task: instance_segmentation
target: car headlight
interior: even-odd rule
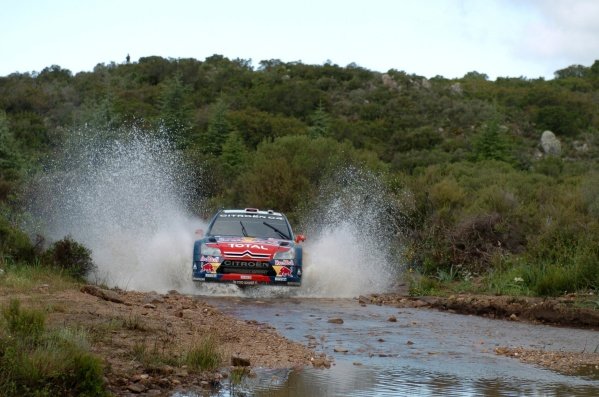
[[[295,255],[295,251],[294,249],[290,249],[286,251],[280,251],[276,253],[275,252],[274,259],[281,260],[289,260],[294,259]]]
[[[201,255],[206,256],[213,256],[218,257],[222,255],[220,249],[212,247],[209,246],[204,243],[202,243],[200,249],[200,251]]]

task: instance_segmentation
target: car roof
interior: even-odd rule
[[[274,210],[260,210],[256,208],[247,208],[243,209],[224,209],[220,212],[227,214],[236,214],[263,215],[278,216],[283,217],[284,215],[282,213],[273,211]]]

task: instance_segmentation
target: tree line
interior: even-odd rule
[[[36,245],[17,226],[22,188],[54,151],[65,143],[74,128],[84,125],[111,128],[133,125],[149,131],[162,130],[190,167],[196,169],[202,204],[190,203],[191,208],[206,215],[218,206],[252,206],[282,210],[299,222],[323,185],[339,169],[350,166],[369,170],[381,176],[390,201],[402,201],[401,210],[394,213],[401,230],[395,243],[402,248],[404,260],[398,265],[417,272],[430,280],[454,279],[463,282],[463,288],[482,288],[502,293],[551,294],[599,287],[599,59],[590,66],[573,65],[557,71],[553,80],[504,77],[491,82],[484,73],[471,72],[459,79],[427,78],[393,69],[381,74],[353,64],[344,67],[334,64],[312,65],[268,59],[254,66],[251,61],[214,55],[204,60],[144,57],[135,62],[99,64],[90,72],[75,73],[54,64],[38,73],[16,73],[0,78],[0,247],[3,261],[29,261],[36,257]],[[560,154],[547,154],[539,144],[544,130],[551,130],[561,142]],[[424,293],[437,285],[431,282],[414,285]]]

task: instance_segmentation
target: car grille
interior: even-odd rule
[[[219,267],[217,271],[218,273],[227,274],[235,273],[240,274],[257,274],[262,275],[275,276],[276,273],[272,267],[268,262],[254,261],[230,260],[224,260]]]

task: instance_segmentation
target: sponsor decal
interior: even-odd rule
[[[284,277],[291,276],[292,274],[292,272],[290,268],[285,266],[283,266],[279,269],[278,274],[279,276]]]
[[[249,261],[227,260],[223,261],[222,265],[229,267],[244,268],[269,269],[269,262]]]
[[[241,274],[240,279],[245,280],[251,280],[252,278],[252,276],[250,275],[242,275]]]
[[[293,264],[294,264],[292,260],[275,260],[275,265],[280,266],[293,266]]]
[[[215,272],[215,270],[211,263],[204,263],[201,268],[202,271],[211,273]]]
[[[287,277],[275,277],[275,281],[287,281]]]
[[[235,284],[246,285],[256,285],[257,283],[256,281],[240,280],[236,280],[232,282]]]
[[[217,278],[218,276],[217,274],[213,273],[209,273],[205,274],[205,277],[208,278]]]
[[[219,262],[220,257],[205,256],[201,256],[200,260],[203,262]]]
[[[225,218],[250,218],[261,219],[278,220],[283,221],[283,217],[270,215],[250,214],[227,214],[221,213],[218,217]]]
[[[245,243],[229,243],[228,246],[232,248],[245,248],[249,249],[268,250],[264,245]]]

